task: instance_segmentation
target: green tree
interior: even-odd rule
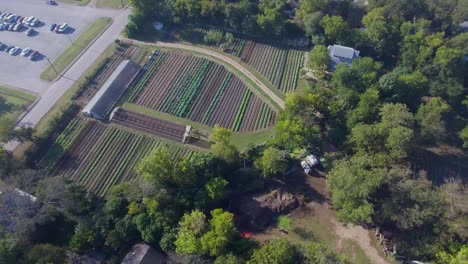
[[[340,43],[344,44],[347,35],[348,29],[348,25],[341,16],[333,16],[327,15],[322,18],[322,19],[320,23],[324,30],[325,35],[329,43]]]
[[[285,32],[285,21],[286,21],[282,12],[283,11],[273,8],[265,8],[257,17],[257,21],[258,25],[263,32],[267,34],[271,34],[272,33],[276,36],[280,36],[284,34]]]
[[[464,148],[468,148],[468,127],[467,125],[464,129],[459,132],[459,137],[461,138],[463,142],[463,146]]]
[[[1,117],[0,120],[0,143],[6,143],[12,139],[13,132],[14,130],[14,126],[15,124],[14,119],[5,117]]]
[[[180,253],[184,253],[191,254],[199,253],[201,249],[201,244],[200,240],[201,236],[205,233],[206,229],[206,218],[203,212],[198,210],[194,210],[189,214],[185,213],[179,223],[179,228],[176,239],[174,243],[176,247],[176,252]]]
[[[291,264],[298,263],[299,259],[298,258],[299,256],[296,248],[287,241],[285,240],[277,240],[264,244],[260,249],[255,249],[249,261],[246,262],[249,264],[262,264],[266,263],[273,264]]]
[[[226,186],[228,185],[228,181],[222,178],[218,177],[211,179],[205,186],[205,188],[209,197],[213,200],[218,200],[224,198],[224,197],[226,193]]]
[[[217,157],[223,160],[227,163],[232,166],[237,166],[240,162],[240,156],[239,152],[235,146],[230,143],[231,132],[229,129],[223,128],[216,124],[210,137],[211,141],[215,143],[210,147],[210,152],[214,154]]]
[[[309,56],[309,58],[308,63],[310,68],[316,72],[318,73],[319,77],[323,77],[325,72],[330,66],[331,62],[331,58],[330,58],[327,47],[323,45],[317,45],[310,51]]]
[[[233,238],[236,232],[234,221],[234,216],[232,213],[226,212],[221,209],[215,209],[211,211],[212,218],[209,222],[209,231],[204,234],[200,239],[201,247],[202,251],[206,254],[210,256],[215,257],[223,255],[228,253],[229,244]]]
[[[46,264],[58,264],[65,263],[66,254],[64,249],[59,247],[48,244],[38,244],[33,246],[27,254],[26,259],[27,263]]]
[[[359,96],[359,102],[356,108],[350,112],[349,111],[347,123],[349,128],[353,128],[356,124],[361,123],[365,123],[369,124],[373,123],[378,120],[378,115],[381,105],[379,98],[379,91],[375,89],[369,89]]]
[[[151,155],[147,157],[139,163],[137,167],[137,171],[145,180],[158,186],[162,186],[163,187],[168,185],[172,182],[171,177],[175,171],[176,164],[169,151],[166,147],[155,150]]]
[[[319,12],[324,11],[327,6],[329,2],[329,0],[299,0],[299,7],[295,15],[299,18],[303,18],[309,14],[316,12]]]
[[[265,177],[270,177],[276,175],[280,173],[284,173],[287,169],[287,161],[285,160],[281,151],[273,147],[269,147],[265,149],[261,157],[255,161],[255,166],[262,171],[262,175]]]
[[[356,155],[352,157],[337,161],[332,169],[327,176],[333,205],[337,212],[337,218],[346,223],[370,223],[374,214],[374,205],[368,200],[383,182],[385,174],[385,170],[381,168],[380,162],[376,161],[376,157],[365,155]]]
[[[444,140],[446,136],[446,132],[445,123],[443,119],[443,114],[449,111],[449,105],[440,98],[432,98],[429,102],[420,106],[416,115],[416,119],[421,129],[420,133],[423,139],[433,142]]]
[[[303,21],[304,29],[307,35],[311,37],[322,33],[322,29],[320,25],[320,21],[321,21],[324,15],[322,12],[318,11],[316,12],[310,13],[305,16],[304,15]]]
[[[325,264],[329,263],[342,264],[349,263],[343,259],[326,247],[316,242],[312,242],[314,243],[308,243],[304,248],[304,257],[309,264]]]
[[[243,259],[237,256],[230,254],[226,254],[228,255],[218,256],[214,262],[214,264],[244,264],[245,262]]]

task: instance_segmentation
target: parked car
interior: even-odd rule
[[[34,51],[30,54],[29,58],[32,62],[40,53],[38,51]]]
[[[50,31],[54,31],[54,30],[57,25],[54,23],[50,25],[49,29]]]
[[[14,46],[9,46],[4,50],[9,53],[11,50],[12,48],[13,50]]]
[[[29,26],[34,27],[40,22],[39,19],[35,18],[34,18],[29,22]]]
[[[30,28],[24,33],[28,36],[30,36],[35,32],[33,28]]]
[[[57,5],[57,3],[55,1],[51,0],[46,0],[46,4],[51,5]]]
[[[6,46],[6,45],[0,42],[0,51],[2,51]]]
[[[10,56],[11,55],[15,55],[20,49],[19,47],[15,47],[13,48],[9,51]]]
[[[319,161],[317,157],[315,155],[311,154],[312,155],[308,155],[305,160],[310,167],[313,168],[319,165]]]
[[[312,169],[311,168],[306,161],[301,161],[301,165],[304,170],[306,174],[309,174],[310,173]]]
[[[62,23],[64,24],[60,25],[58,29],[58,33],[62,33],[66,31],[68,28],[68,24],[66,23]]]
[[[28,48],[23,49],[20,55],[24,57],[27,57],[31,51],[31,48],[27,47]]]
[[[16,24],[15,24],[13,28],[13,31],[17,31],[21,30],[22,26],[22,24],[18,24],[20,23]]]

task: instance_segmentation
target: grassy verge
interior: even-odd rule
[[[60,0],[58,1],[70,4],[74,4],[78,5],[83,6],[87,5],[90,1],[91,0]]]
[[[101,8],[122,8],[126,6],[129,2],[129,0],[97,0],[96,5],[96,7]]]
[[[99,67],[102,62],[107,58],[111,57],[115,51],[115,44],[111,44],[96,60],[82,75],[72,86],[57,102],[43,118],[38,123],[35,128],[35,135],[42,136],[46,130],[53,118],[57,116],[60,113],[64,112],[65,108],[66,110],[72,102],[72,97],[81,89],[80,84],[85,82],[87,76],[91,76]],[[13,153],[15,157],[20,158],[24,156],[24,152],[33,144],[30,142],[25,142],[17,147]]]
[[[99,18],[92,23],[62,54],[53,61],[53,67],[50,65],[41,73],[40,78],[43,80],[51,81],[57,77],[57,72],[62,73],[82,52],[111,22],[111,18]]]
[[[3,117],[16,119],[30,104],[34,102],[35,98],[33,95],[20,91],[4,87],[0,87],[0,117]]]
[[[247,84],[247,85],[251,90],[262,98],[262,100],[266,102],[271,105],[274,109],[279,110],[282,108],[274,101],[260,88],[249,78],[243,73],[239,70],[231,65],[219,59],[206,54],[191,50],[183,49],[169,49],[166,47],[161,47],[156,44],[146,45],[146,46],[153,47],[157,47],[162,50],[180,50],[193,55],[196,56],[208,59],[217,63],[224,66],[227,70],[233,73]],[[265,79],[262,77],[261,81],[267,85],[268,82],[264,82]],[[279,98],[284,98],[285,96],[284,94]],[[204,45],[203,48],[207,48]],[[277,93],[279,91],[276,89]],[[252,74],[256,74],[252,72]],[[225,55],[224,53],[221,54]],[[252,70],[247,69],[250,71]]]
[[[201,131],[210,133],[213,129],[210,126],[187,119],[160,112],[135,104],[126,102],[122,106],[123,108],[129,110],[140,113],[150,116],[186,125],[189,125],[196,129]],[[250,144],[260,144],[265,142],[265,141],[273,136],[274,130],[272,129],[262,130],[262,131],[247,133],[238,133],[234,132],[232,133],[231,142],[235,145],[240,149],[247,147]]]

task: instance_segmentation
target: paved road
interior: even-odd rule
[[[124,9],[117,16],[113,17],[114,21],[112,25],[96,40],[68,70],[64,75],[64,76],[54,83],[42,96],[36,105],[23,117],[18,126],[27,126],[34,127],[46,114],[53,106],[73,84],[73,80],[77,80],[94,62],[99,55],[116,39],[117,39],[128,22],[128,17],[130,13],[130,9]],[[14,150],[18,145],[18,142],[11,142],[4,147],[10,151]]]
[[[279,97],[273,92],[261,81],[254,75],[237,61],[227,56],[215,51],[201,47],[193,46],[184,44],[163,42],[157,41],[159,42],[139,42],[148,45],[153,45],[170,48],[189,50],[208,55],[216,58],[232,66],[240,71],[252,81],[268,96],[279,106],[284,109],[285,105],[284,100]],[[128,41],[137,42],[137,43],[140,41],[130,40]]]

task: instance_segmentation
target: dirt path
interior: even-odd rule
[[[336,219],[336,213],[331,205],[328,189],[324,178],[317,178],[313,177],[306,183],[320,195],[323,196],[323,202],[319,202],[314,200],[307,204],[307,207],[312,208],[315,213],[321,216],[324,216],[328,218],[332,226],[332,230],[334,231],[338,241],[336,246],[340,250],[343,246],[345,240],[352,240],[361,248],[372,263],[379,264],[389,264],[390,262],[381,256],[378,251],[379,249],[373,246],[369,232],[364,228],[360,226],[350,224],[346,226],[344,225]]]
[[[272,100],[279,106],[284,110],[284,100],[279,97],[273,92],[261,81],[254,75],[248,70],[238,62],[231,58],[227,56],[217,52],[201,47],[193,46],[184,44],[176,43],[172,43],[162,42],[158,41],[153,43],[151,42],[143,42],[127,39],[135,43],[139,43],[147,45],[152,45],[169,48],[179,49],[192,51],[210,56],[220,60],[227,64],[228,64],[240,71],[256,85]]]

